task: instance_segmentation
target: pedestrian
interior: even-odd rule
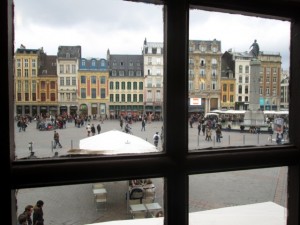
[[[33,225],[38,225],[36,224],[44,225],[43,209],[44,203],[42,200],[38,200],[36,204],[33,209]]]
[[[122,130],[123,128],[123,120],[121,116],[120,121],[120,126]]]
[[[94,124],[92,124],[91,129],[92,136],[94,136],[96,132],[96,128],[95,128]]]
[[[201,131],[201,123],[199,123],[198,126],[198,137],[200,135]]]
[[[203,136],[205,136],[205,132],[206,128],[203,122],[202,124],[202,128]]]
[[[216,142],[221,142],[221,138],[222,134],[220,126],[218,126],[216,130]]]
[[[160,132],[156,132],[153,137],[153,139],[155,147],[158,147],[159,137],[158,133]]]
[[[27,219],[26,215],[22,214],[18,216],[18,225],[27,225]]]
[[[145,130],[146,123],[144,119],[142,121],[142,127],[141,131],[144,131],[142,130],[146,131]]]
[[[88,138],[89,137],[91,132],[91,127],[89,123],[86,127],[87,133]]]
[[[101,131],[101,125],[99,123],[97,126],[97,131],[99,135]]]
[[[26,224],[27,225],[32,225],[33,223],[31,217],[33,210],[33,205],[28,205],[25,207],[25,211],[19,215],[18,220],[20,225]],[[25,219],[26,217],[25,222],[23,218],[25,217]]]
[[[62,146],[59,139],[60,139],[59,134],[57,131],[54,131],[54,144],[53,148],[55,149],[57,145],[61,148],[62,148]]]
[[[131,131],[130,132],[131,128],[128,123],[126,123],[125,128],[125,132],[131,134],[133,133]]]

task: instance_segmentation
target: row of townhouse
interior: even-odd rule
[[[108,116],[114,117],[123,114],[140,115],[146,113],[153,113],[160,116],[163,110],[163,80],[164,76],[163,57],[163,42],[148,42],[144,39],[142,54],[136,55],[111,54],[108,48],[106,58],[84,58],[81,54],[81,46],[59,46],[57,55],[47,55],[42,48],[38,49],[27,49],[23,46],[17,49],[15,55],[15,102],[17,115],[62,114],[80,114]],[[193,40],[189,41],[188,87],[190,99],[199,99],[199,105],[189,105],[189,112],[207,112],[214,109],[247,109],[250,99],[251,75],[251,61],[253,57],[248,51],[243,53],[228,51],[221,53],[221,41],[214,40],[210,41]],[[259,59],[261,63],[260,69],[259,88],[259,103],[262,110],[277,110],[288,105],[288,87],[284,87],[284,98],[281,83],[281,57],[279,53],[268,53],[260,52]],[[283,100],[287,102],[282,105]]]

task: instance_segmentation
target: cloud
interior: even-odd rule
[[[82,52],[84,57],[94,57],[105,58],[107,49],[110,49],[112,54],[141,54],[141,49],[145,38],[151,42],[163,42],[163,19],[162,10],[163,6],[117,0],[106,1],[102,0],[53,0],[49,1],[33,0],[15,0],[15,43],[18,48],[22,43],[28,48],[38,48],[43,47],[48,54],[56,54],[59,45],[82,45]],[[197,40],[211,40],[216,39],[222,42],[222,53],[231,48],[236,51],[248,51],[255,38],[260,46],[260,51],[278,52],[282,55],[283,65],[287,69],[289,62],[289,54],[290,26],[289,22],[223,13],[211,12],[200,10],[191,10],[190,15],[190,39]]]

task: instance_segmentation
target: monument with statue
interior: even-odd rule
[[[260,60],[258,59],[259,51],[259,46],[256,40],[255,40],[253,44],[250,46],[251,50],[250,53],[253,57],[250,62],[250,88],[249,103],[249,107],[247,111],[245,113],[244,120],[244,124],[242,124],[246,127],[262,127],[266,126],[264,119],[264,114],[262,110],[260,110],[259,98],[260,96],[259,89],[260,85],[259,78],[260,78],[261,64]]]

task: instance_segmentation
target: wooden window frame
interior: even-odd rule
[[[2,96],[2,105],[9,117],[2,124],[2,154],[0,158],[4,176],[9,178],[1,185],[2,203],[2,224],[16,224],[16,202],[14,189],[85,183],[129,179],[135,177],[164,177],[164,202],[165,224],[171,225],[175,224],[188,225],[188,205],[189,175],[194,174],[229,171],[280,166],[288,166],[288,204],[287,225],[299,224],[299,147],[300,143],[299,132],[300,122],[297,118],[300,113],[300,103],[297,99],[299,91],[300,81],[298,74],[300,70],[300,20],[299,16],[300,6],[300,0],[291,1],[279,0],[270,1],[266,0],[256,1],[232,0],[183,0],[179,1],[169,0],[144,0],[144,2],[156,4],[164,4],[164,73],[165,77],[164,108],[164,115],[165,144],[165,153],[160,154],[98,157],[66,158],[14,161],[14,131],[11,127],[14,127],[13,80],[13,0],[0,0],[1,34],[0,50],[2,58],[7,60],[0,60],[3,77],[1,84]],[[235,149],[234,154],[229,148],[211,152],[188,152],[188,128],[187,119],[178,120],[178,118],[188,118],[187,107],[188,95],[187,91],[188,77],[188,33],[189,27],[188,23],[190,4],[204,9],[223,12],[240,13],[245,15],[262,16],[291,21],[290,57],[290,96],[289,115],[292,121],[289,128],[291,144],[271,147],[260,147]],[[175,98],[178,104],[171,104]],[[100,174],[96,171],[107,171]],[[64,171],[63,177],[60,172]]]

